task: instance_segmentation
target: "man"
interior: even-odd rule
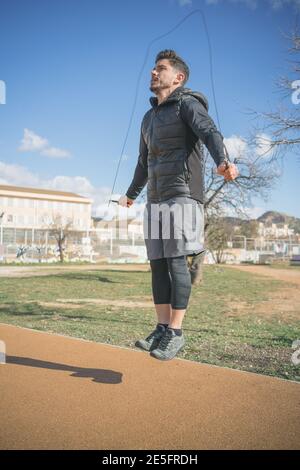
[[[237,167],[225,161],[223,138],[208,114],[208,102],[204,95],[184,87],[189,77],[189,69],[185,62],[172,50],[164,50],[158,54],[151,75],[150,90],[157,96],[150,98],[151,108],[144,116],[141,127],[139,156],[133,179],[125,195],[119,199],[119,205],[129,208],[147,183],[147,202],[144,220],[145,241],[152,272],[152,291],[158,321],[155,330],[151,332],[147,338],[136,341],[136,346],[150,352],[151,356],[161,360],[171,360],[183,347],[185,342],[182,330],[182,323],[188,303],[191,290],[191,277],[187,264],[187,255],[199,256],[203,251],[203,219],[204,189],[203,142],[207,147],[217,166],[217,173],[229,181],[234,179],[238,174]]]

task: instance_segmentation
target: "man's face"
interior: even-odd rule
[[[160,90],[170,88],[181,83],[182,78],[184,75],[173,67],[170,63],[168,59],[160,59],[155,65],[151,72],[151,77],[150,90],[155,93],[159,92]]]

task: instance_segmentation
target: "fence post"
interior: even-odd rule
[[[46,230],[45,241],[45,246],[46,244],[45,251],[45,255],[47,261],[48,246],[48,230]]]
[[[111,227],[110,231],[111,235],[110,240],[110,253],[112,257],[113,254],[113,230]]]

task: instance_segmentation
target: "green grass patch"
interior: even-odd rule
[[[193,288],[189,307],[183,325],[186,338],[186,346],[179,356],[186,359],[260,373],[300,381],[300,369],[291,363],[292,343],[295,339],[300,339],[300,323],[295,311],[295,318],[288,321],[281,317],[255,313],[255,304],[268,299],[270,294],[282,287],[290,287],[290,284],[233,269],[215,266],[204,266],[204,284]],[[144,301],[151,300],[151,276],[150,272],[133,271],[129,272],[114,270],[89,270],[76,272],[63,272],[53,275],[18,278],[0,278],[0,322],[122,346],[133,347],[137,338],[144,337],[151,331],[156,323],[154,308],[128,307],[127,301]],[[240,311],[231,314],[231,302],[240,302],[251,307],[251,314]],[[107,304],[90,303],[87,299],[107,299]],[[74,303],[59,303],[59,299],[73,299]],[[120,301],[122,306],[110,305],[109,300]]]

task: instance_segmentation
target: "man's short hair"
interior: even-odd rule
[[[178,56],[176,52],[174,50],[170,50],[166,49],[167,50],[160,51],[157,55],[155,61],[156,64],[159,60],[165,59],[169,60],[172,66],[181,72],[185,73],[185,78],[183,82],[183,86],[186,83],[189,77],[189,68],[187,65],[180,56]]]

